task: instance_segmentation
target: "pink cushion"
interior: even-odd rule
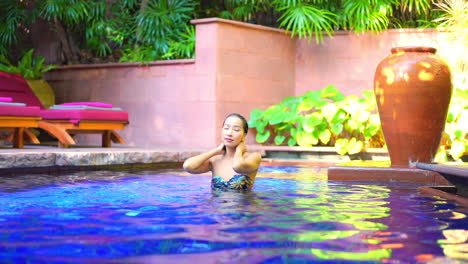
[[[67,106],[80,106],[82,105],[87,106],[100,107],[107,108],[111,108],[114,106],[111,104],[104,103],[98,102],[73,102],[69,103],[64,103],[60,105]]]
[[[26,81],[21,75],[17,74],[12,74],[0,72],[0,97],[8,97],[12,98],[13,102],[25,103],[28,106],[36,106],[44,109],[43,105],[35,95],[29,86]]]
[[[40,113],[43,119],[54,119],[77,120],[102,120],[123,121],[128,122],[128,112],[122,111],[111,111],[89,110],[41,110]]]
[[[0,102],[13,102],[13,99],[10,97],[0,97]]]
[[[0,105],[0,116],[29,116],[36,117],[40,116],[40,108],[38,107],[18,106],[2,105]]]

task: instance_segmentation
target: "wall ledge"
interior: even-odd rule
[[[203,24],[218,23],[222,23],[236,26],[241,27],[253,29],[278,33],[290,35],[292,33],[291,32],[281,29],[266,26],[254,24],[243,22],[214,17],[212,18],[195,19],[190,21],[193,25]]]
[[[50,72],[65,70],[76,69],[76,70],[83,69],[88,69],[109,68],[113,68],[136,67],[145,67],[161,65],[171,65],[190,64],[194,64],[196,60],[194,59],[180,59],[176,60],[164,60],[154,61],[146,63],[136,62],[112,63],[90,64],[65,65],[63,65],[51,70]]]
[[[195,25],[201,24],[220,23],[228,24],[240,27],[249,28],[258,30],[269,31],[284,34],[291,35],[291,32],[286,30],[271,27],[260,25],[243,22],[214,17],[210,18],[197,19],[191,20],[191,23]],[[403,28],[399,29],[387,29],[381,33],[419,33],[438,32],[442,32],[434,28]],[[372,33],[370,32],[356,33],[352,31],[346,30],[333,31],[333,35],[342,35],[357,34],[355,35],[364,34]],[[326,34],[324,31],[323,33],[325,36]],[[306,37],[303,39],[307,39]]]

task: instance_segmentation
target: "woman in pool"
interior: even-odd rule
[[[216,148],[188,159],[183,163],[183,168],[190,173],[202,173],[211,171],[213,176],[212,181],[212,188],[226,190],[247,190],[252,189],[261,160],[261,156],[258,152],[248,153],[245,144],[245,140],[248,130],[248,124],[244,117],[236,113],[232,113],[225,118],[221,134],[222,138],[222,143]]]

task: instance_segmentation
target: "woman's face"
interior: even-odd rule
[[[231,116],[226,119],[223,126],[221,135],[224,145],[230,147],[235,147],[244,139],[245,135],[243,128],[243,125],[242,120],[235,116]]]

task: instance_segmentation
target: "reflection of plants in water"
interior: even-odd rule
[[[333,260],[334,259],[358,260],[362,261],[369,260],[379,260],[385,258],[390,258],[392,250],[390,249],[382,249],[370,250],[366,252],[341,252],[328,250],[316,249],[311,249],[310,252],[315,255],[321,259]]]
[[[316,197],[312,197],[304,198],[300,197],[294,200],[298,207],[306,207],[314,210],[318,213],[308,213],[301,216],[307,220],[313,222],[319,222],[328,221],[337,222],[343,224],[348,224],[359,230],[382,230],[388,227],[383,224],[370,221],[366,221],[366,219],[376,219],[390,216],[389,215],[390,208],[383,206],[389,203],[382,200],[389,197],[390,190],[386,186],[363,185],[342,186],[329,184],[329,188],[335,190],[321,193]],[[304,192],[303,190],[298,190],[299,193]],[[306,189],[305,194],[309,193]]]
[[[329,260],[357,260],[361,261],[380,260],[385,259],[391,257],[392,249],[381,249],[371,250],[364,252],[344,252],[328,250],[318,249],[295,249],[293,250],[282,250],[282,255],[291,254],[311,254],[315,255],[318,259]],[[266,254],[273,254],[271,255],[277,254],[277,251],[267,250],[263,252]]]
[[[390,216],[389,212],[391,208],[384,206],[390,203],[383,200],[389,197],[390,191],[388,187],[371,185],[349,185],[347,186],[329,183],[327,189],[324,190],[321,188],[319,193],[315,192],[316,196],[311,196],[311,191],[306,185],[298,191],[298,194],[303,194],[303,197],[298,197],[294,202],[298,208],[309,208],[310,210],[303,212],[299,212],[304,219],[318,225],[327,225],[327,223],[334,223],[330,226],[335,229],[345,229],[343,230],[313,231],[308,231],[295,235],[295,240],[304,241],[318,241],[348,238],[348,239],[361,233],[366,230],[384,230],[388,226],[369,220],[382,218]],[[360,250],[340,251],[336,251],[313,248],[304,253],[312,254],[321,259],[331,260],[335,259],[358,260],[378,260],[391,257],[392,250],[379,248],[362,252],[357,252]],[[367,242],[361,240],[362,244]]]
[[[446,239],[438,240],[438,242],[442,246],[445,256],[456,258],[468,260],[468,230],[460,229],[453,229],[449,230],[443,230],[442,232],[445,238]]]

